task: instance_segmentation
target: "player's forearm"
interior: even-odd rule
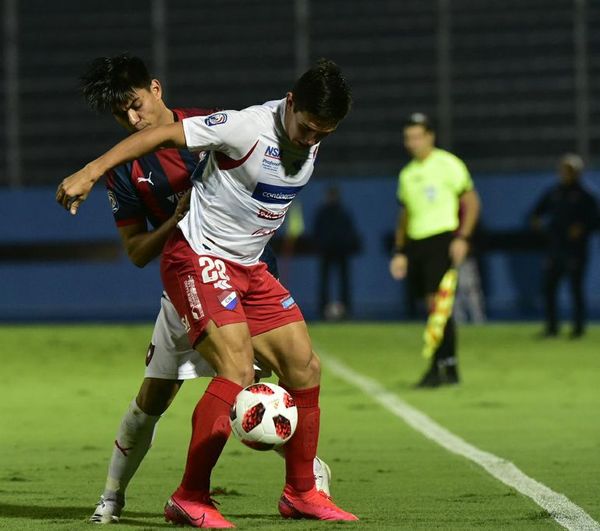
[[[130,259],[134,265],[141,268],[145,267],[148,263],[160,255],[166,242],[170,235],[177,225],[177,218],[173,216],[154,231],[141,233],[130,238],[127,243],[127,252]]]
[[[395,233],[395,250],[398,251],[403,250],[406,245],[406,237],[407,219],[407,215],[406,208],[403,208],[399,215]]]
[[[459,230],[459,235],[467,239],[472,236],[480,214],[480,202],[478,194],[474,189],[462,195],[461,202],[463,206],[463,218]]]
[[[180,122],[176,123],[162,126],[147,128],[128,137],[117,144],[112,148],[86,166],[91,179],[95,182],[103,175],[112,168],[139,158],[162,148],[186,148],[184,132]]]

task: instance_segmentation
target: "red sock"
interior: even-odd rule
[[[200,491],[208,492],[210,487],[210,475],[231,432],[229,419],[230,409],[236,396],[243,388],[239,385],[229,380],[216,376],[210,383],[195,409],[192,418],[192,435],[189,447],[185,470],[179,490],[183,489],[188,495],[193,492]]]
[[[298,424],[294,436],[285,444],[286,476],[286,483],[292,486],[296,491],[307,491],[313,488],[315,484],[313,466],[313,462],[316,455],[319,431],[320,413],[318,402],[320,387],[318,386],[308,389],[292,389],[286,388],[293,398],[298,409]]]

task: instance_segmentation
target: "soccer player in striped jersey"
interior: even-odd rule
[[[214,376],[214,371],[190,345],[186,330],[166,293],[161,297],[161,308],[147,353],[145,375],[137,396],[128,407],[117,434],[104,491],[91,518],[92,522],[101,524],[118,522],[125,503],[125,490],[151,445],[156,424],[179,390],[184,380],[205,376]],[[124,246],[132,262],[141,268],[161,254],[165,242],[188,209],[193,170],[202,172],[206,153],[193,153],[187,150],[166,149],[142,157],[108,171],[105,180],[111,209]],[[118,123],[131,133],[153,126],[177,122],[187,117],[209,115],[217,109],[168,108],[163,100],[160,82],[152,78],[142,60],[128,55],[101,57],[92,61],[82,77],[82,92],[89,106],[98,111],[112,113]],[[329,467],[316,457],[314,468],[320,488],[329,493]],[[261,258],[268,266],[270,272],[277,277],[277,261],[268,246]]]
[[[331,61],[323,60],[302,75],[283,99],[237,111],[216,112],[208,117],[191,117],[176,123],[148,128],[124,140],[79,171],[63,180],[57,189],[56,200],[74,215],[101,175],[109,169],[165,147],[187,148],[193,151],[210,151],[204,172],[194,179],[190,209],[167,242],[160,262],[163,283],[187,328],[190,341],[217,372],[196,407],[192,420],[193,428],[183,480],[165,505],[165,518],[175,523],[207,528],[231,528],[235,525],[223,517],[210,496],[210,477],[230,433],[229,412],[237,394],[254,379],[253,355],[273,369],[298,406],[298,423],[295,433],[285,446],[286,482],[277,508],[284,518],[304,518],[333,521],[353,521],[359,518],[339,507],[316,486],[313,468],[320,426],[320,360],[315,353],[301,312],[288,290],[275,279],[258,260],[273,233],[281,226],[295,196],[310,179],[320,142],[335,130],[351,108],[351,91],[339,67]]]

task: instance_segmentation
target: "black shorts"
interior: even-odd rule
[[[408,271],[407,278],[413,294],[418,297],[425,297],[426,295],[436,293],[438,289],[440,281],[451,265],[451,261],[449,255],[449,246],[454,236],[452,232],[446,232],[437,235],[419,240],[410,240],[407,245],[406,252],[408,259]]]

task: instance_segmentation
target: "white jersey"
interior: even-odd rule
[[[282,224],[292,201],[311,177],[318,146],[303,149],[292,144],[286,134],[283,126],[286,109],[286,99],[235,111],[218,112],[209,116],[185,118],[182,122],[188,149],[195,151],[210,151],[202,175],[193,175],[193,189],[189,212],[179,225],[186,239],[197,254],[212,254],[247,265],[256,264],[271,236]]]

